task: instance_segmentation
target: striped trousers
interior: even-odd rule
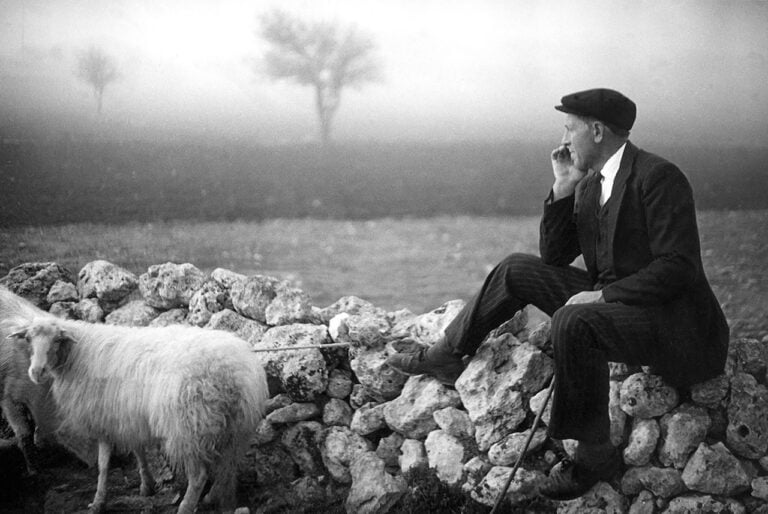
[[[575,267],[558,267],[544,264],[539,257],[525,254],[512,254],[504,259],[491,271],[480,290],[446,329],[446,344],[456,355],[472,355],[489,332],[510,318],[525,305],[532,304],[552,317],[551,340],[554,349],[556,382],[548,434],[556,439],[573,439],[593,443],[606,442],[609,437],[610,425],[608,413],[609,381],[608,361],[639,365],[650,364],[658,346],[658,326],[644,309],[619,303],[605,303],[566,305],[566,300],[579,292],[595,289],[586,271]]]

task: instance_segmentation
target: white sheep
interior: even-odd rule
[[[54,403],[47,384],[39,385],[33,383],[28,377],[29,357],[26,346],[10,337],[9,323],[3,322],[9,320],[32,319],[40,310],[0,285],[0,408],[13,431],[24,456],[28,474],[36,473],[35,444],[54,442],[54,434],[58,425]],[[28,411],[34,422],[34,427],[30,424],[27,414]]]
[[[62,419],[62,429],[77,433],[82,437],[98,440],[98,483],[91,511],[102,511],[106,504],[106,485],[109,460],[113,446],[134,452],[138,462],[142,494],[151,494],[155,483],[148,469],[144,452],[148,445],[160,443],[173,468],[185,471],[188,483],[187,490],[178,509],[179,513],[193,513],[209,476],[214,482],[204,502],[217,502],[223,510],[233,510],[235,506],[236,472],[238,458],[243,454],[263,414],[268,392],[265,372],[248,344],[231,333],[184,326],[150,327],[123,327],[59,319],[41,311],[40,316],[20,327],[14,335],[26,338],[31,348],[29,377],[38,384],[49,374],[52,378],[51,390]]]

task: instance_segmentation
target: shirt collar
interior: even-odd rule
[[[600,169],[600,174],[606,179],[612,182],[618,172],[623,154],[626,147],[626,141],[606,162],[601,170]]]

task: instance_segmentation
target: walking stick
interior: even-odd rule
[[[518,457],[511,472],[495,502],[493,509],[491,510],[491,514],[496,514],[498,509],[502,503],[504,498],[511,483],[514,478],[516,473],[520,466],[533,438],[535,431],[538,427],[542,416],[548,404],[554,388],[555,382],[555,378],[554,376],[546,392],[546,395],[544,401],[536,415],[526,440],[522,451]]]

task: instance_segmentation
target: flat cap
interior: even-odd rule
[[[634,102],[617,91],[603,88],[597,88],[573,93],[562,97],[561,104],[554,108],[560,111],[576,115],[593,117],[610,125],[627,130],[631,129],[636,117],[636,106]]]

